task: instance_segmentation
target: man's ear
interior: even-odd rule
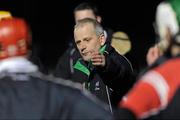
[[[102,47],[105,43],[106,41],[106,38],[104,34],[101,34],[100,37],[100,43]]]
[[[96,16],[96,20],[100,23],[101,23],[102,19],[100,16]]]

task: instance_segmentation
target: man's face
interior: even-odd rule
[[[94,52],[98,52],[101,46],[104,44],[105,38],[103,34],[99,36],[97,36],[95,32],[94,27],[92,24],[88,23],[87,23],[82,26],[80,26],[74,30],[74,34],[75,42],[80,53],[82,57],[85,61],[89,61],[92,57],[92,55]]]
[[[85,9],[87,10],[82,10],[76,11],[74,15],[75,19],[75,22],[78,23],[76,22],[85,18],[89,18],[97,20],[99,23],[100,21],[98,21],[97,18],[94,14],[92,10],[91,10]]]

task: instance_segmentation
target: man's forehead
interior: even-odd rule
[[[84,36],[88,37],[91,36],[95,33],[94,30],[93,25],[90,23],[86,23],[88,24],[83,24],[77,27],[74,31],[75,36],[78,37],[86,37]]]
[[[76,26],[75,31],[80,31],[78,30],[82,31],[81,30],[85,31],[83,30],[93,31],[94,29],[94,27],[92,23],[84,23],[80,24],[77,28]]]

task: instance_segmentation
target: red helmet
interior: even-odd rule
[[[0,21],[0,59],[2,59],[15,56],[19,56],[26,55],[28,51],[28,45],[30,41],[29,35],[28,26],[24,20],[19,18],[11,18],[9,19],[4,19]]]

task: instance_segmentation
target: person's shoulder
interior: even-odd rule
[[[113,29],[109,27],[105,27],[104,29],[107,33],[112,35],[114,32],[114,30]]]
[[[73,82],[69,80],[66,80],[62,78],[56,77],[55,76],[51,74],[47,75],[40,73],[35,73],[31,74],[31,75],[34,79],[39,80],[39,81],[50,85],[59,87],[64,88],[70,89],[75,90],[73,89],[79,90],[83,89],[82,88],[81,84]]]
[[[68,93],[72,96],[76,95],[75,94],[79,96],[83,95],[84,96],[89,97],[87,98],[92,98],[92,94],[88,91],[83,89],[83,88],[82,84],[75,82],[74,82],[71,80],[66,80],[62,78],[56,77],[53,75],[47,75],[36,73],[38,74],[34,74],[32,75],[34,79],[35,78],[34,82],[38,81],[43,84],[48,84],[48,86],[52,86],[50,87],[56,91],[59,91],[64,92],[68,94]]]
[[[62,87],[60,88],[66,90],[64,91],[69,91],[70,95],[74,96],[73,95],[73,93],[77,93],[76,96],[76,97],[78,96],[82,96],[88,99],[89,99],[94,102],[99,104],[103,104],[104,103],[100,103],[102,102],[98,100],[95,96],[85,89],[83,88],[82,84],[75,82],[74,82],[70,80],[63,80],[65,79],[55,77],[50,75],[51,76],[43,76],[46,77],[42,80],[44,81],[51,82],[51,84],[53,84],[58,87]]]
[[[168,72],[174,74],[173,71],[177,71],[175,70],[180,67],[180,58],[178,57],[174,58],[169,58],[171,59],[164,58],[165,60],[161,62],[163,63],[158,63],[160,64],[156,67],[154,69],[162,71],[161,70],[167,69],[165,70]]]
[[[105,51],[109,54],[113,54],[113,57],[115,53],[117,56],[124,56],[120,54],[116,51],[116,50],[111,44],[108,40],[105,45],[106,45]]]

